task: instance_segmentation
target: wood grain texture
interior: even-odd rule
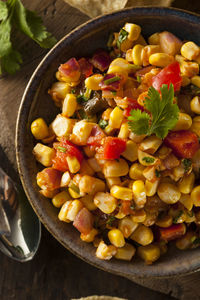
[[[123,278],[110,274],[106,273],[87,264],[74,256],[65,249],[43,228],[43,234],[40,248],[33,261],[22,264],[12,261],[0,253],[0,299],[5,300],[16,299],[23,300],[68,299],[95,294],[99,295],[104,294],[122,297],[132,300],[133,299],[163,300],[172,299],[172,296],[184,300],[192,299],[193,300],[200,299],[200,273],[177,278],[165,279],[147,280],[135,279],[135,283]],[[21,98],[29,78],[39,62],[47,51],[40,49],[36,44],[20,34],[15,34],[14,38],[17,43],[17,49],[22,53],[24,62],[20,72],[13,76],[4,76],[0,78],[0,162],[4,169],[15,179],[17,179],[14,143],[16,117]],[[41,1],[37,0],[33,1],[23,0],[24,4],[30,9],[37,10],[42,17],[48,29],[59,39],[71,30],[89,18],[66,4],[61,0],[45,0]],[[200,5],[199,1],[189,1],[178,0],[174,2],[173,6],[194,10],[200,13]],[[147,287],[165,293],[165,295],[155,292],[143,287]]]

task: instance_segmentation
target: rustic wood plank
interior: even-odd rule
[[[164,300],[171,299],[170,295],[183,300],[192,299],[200,299],[200,292],[198,288],[200,281],[199,273],[182,277],[162,280],[158,279],[154,280],[147,280],[135,279],[136,284],[126,279],[106,273],[87,264],[74,256],[65,249],[43,228],[43,236],[39,250],[34,260],[25,264],[21,264],[10,260],[0,252],[0,300],[21,299],[36,299],[41,300],[48,299],[67,299],[95,294],[103,294],[119,296],[131,299],[160,299]],[[7,172],[15,178],[18,178],[15,171],[16,167],[14,143],[16,117],[21,98],[25,87],[32,73],[39,62],[45,54],[46,50],[40,49],[36,44],[20,34],[16,34],[17,47],[23,55],[24,63],[20,71],[14,76],[10,76],[6,75],[0,78],[0,160],[1,164]],[[48,29],[59,39],[72,29],[87,20],[89,18],[68,5],[64,4],[62,0],[47,0],[41,1],[37,0],[33,1],[24,0],[23,2],[28,8],[37,10],[43,18]],[[178,0],[174,2],[174,6],[183,7],[200,11],[200,3],[197,1],[186,1]],[[137,284],[168,294],[166,296],[142,287]]]

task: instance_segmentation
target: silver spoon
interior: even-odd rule
[[[30,260],[34,257],[39,245],[41,236],[41,225],[38,219],[30,205],[22,189],[20,188],[17,189],[14,183],[10,177],[0,168],[0,250],[5,254],[13,259],[18,261],[23,262]]]

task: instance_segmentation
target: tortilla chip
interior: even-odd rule
[[[70,299],[73,300],[129,300],[127,299],[122,298],[107,296],[90,296],[88,297],[84,297],[77,299]]]
[[[63,0],[66,2],[70,5],[78,9],[84,13],[91,17],[95,17],[102,14],[109,13],[110,13],[117,10],[122,9],[125,7],[147,6],[170,6],[173,0],[150,0],[152,1],[146,0]]]
[[[63,0],[66,2],[70,5],[76,8],[77,8],[84,13],[91,17],[95,17],[102,14],[108,13],[124,8],[127,2],[127,0]]]

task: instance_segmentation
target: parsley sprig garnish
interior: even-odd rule
[[[152,87],[149,88],[147,97],[145,99],[144,103],[145,109],[150,113],[144,112],[138,109],[136,110],[131,110],[131,114],[128,118],[131,131],[138,135],[146,134],[147,136],[154,134],[158,137],[164,139],[167,135],[169,130],[170,130],[177,124],[178,118],[179,109],[177,104],[173,103],[174,95],[174,89],[171,83],[168,90],[168,85],[163,84],[160,89],[161,95],[157,90]]]
[[[0,73],[5,72],[13,74],[20,69],[20,65],[22,62],[22,58],[20,53],[13,48],[11,37],[12,31],[14,26],[37,43],[43,48],[50,48],[56,43],[56,39],[49,33],[43,25],[42,20],[35,12],[26,9],[22,4],[21,0],[7,0],[6,2],[0,1]]]

